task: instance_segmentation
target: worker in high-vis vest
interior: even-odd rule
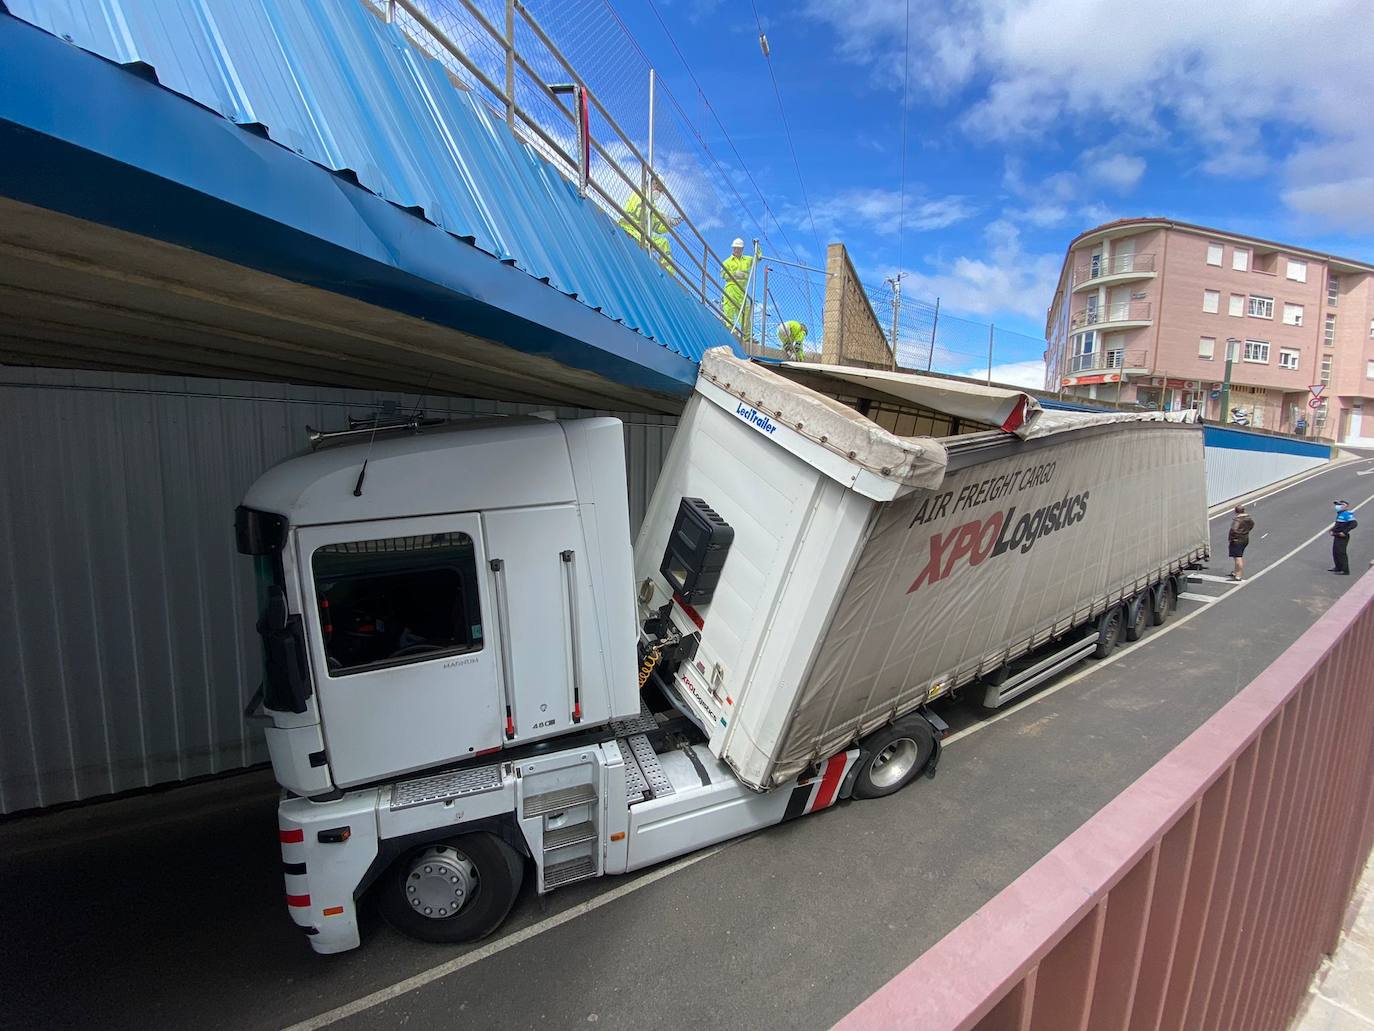
[[[806,340],[807,328],[803,323],[793,320],[784,321],[778,328],[776,334],[785,358],[794,361],[804,361],[804,344]]]
[[[722,262],[722,275],[724,286],[722,309],[727,325],[733,330],[747,334],[751,328],[751,312],[746,293],[754,256],[743,254],[744,242],[740,237],[732,241],[731,254]]]
[[[656,183],[650,188],[650,242],[657,253],[661,264],[667,267],[671,247],[668,235],[669,221],[665,219],[661,213],[659,203],[661,193]],[[624,205],[624,215],[618,224],[626,231],[637,244],[642,244],[645,221],[643,211],[644,201],[638,193],[632,193]]]

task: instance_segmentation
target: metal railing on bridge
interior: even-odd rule
[[[841,1029],[908,1027],[931,1031],[1023,1029],[1203,1029],[1258,1031],[1287,1028],[1318,966],[1338,943],[1348,903],[1374,841],[1374,702],[1367,671],[1374,665],[1374,572],[1356,584],[1300,639],[1205,724],[1067,839],[839,1023]]]
[[[617,71],[597,68],[620,101],[635,91],[626,76],[642,74],[643,113],[629,111],[622,102],[615,112],[522,0],[364,0],[388,21],[397,23],[415,44],[446,67],[457,84],[485,102],[526,143],[541,154],[661,264],[665,271],[728,324],[739,309],[726,303],[721,254],[713,248],[705,233],[725,226],[726,210],[714,187],[728,178],[648,63],[641,63],[630,38],[606,39],[606,24],[576,24],[573,4],[548,8],[573,40],[598,44],[597,53],[621,49]],[[595,30],[597,40],[580,40]],[[757,240],[745,248],[753,255]]]

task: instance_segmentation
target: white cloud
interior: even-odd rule
[[[1088,174],[1095,180],[1118,192],[1129,192],[1137,185],[1145,172],[1146,164],[1145,160],[1137,156],[1118,153],[1103,157],[1095,157],[1088,162]]]
[[[968,198],[956,195],[927,199],[908,196],[904,214],[900,191],[875,188],[861,188],[847,190],[813,204],[811,208],[817,231],[823,238],[845,240],[861,230],[883,236],[895,236],[903,222],[907,232],[920,232],[945,228],[969,219],[977,210]],[[779,214],[783,222],[810,230],[810,221],[805,207],[792,206]]]
[[[1022,248],[1019,229],[1007,219],[996,219],[984,229],[986,248],[972,255],[962,255],[940,264],[931,272],[914,271],[903,289],[907,295],[941,300],[942,310],[958,315],[973,315],[991,318],[1003,313],[1038,322],[1043,321],[1058,278],[1063,255],[1056,253],[1028,253]]]
[[[1171,137],[1203,172],[1230,177],[1279,170],[1288,185],[1282,198],[1297,212],[1352,228],[1347,203],[1354,203],[1357,224],[1374,223],[1366,180],[1374,142],[1374,120],[1363,115],[1374,106],[1374,61],[1370,60],[1368,0],[1229,0],[1225,3],[1171,0],[1132,5],[1116,0],[951,0],[912,6],[911,37],[923,43],[912,51],[912,82],[937,99],[961,98],[964,127],[982,141],[1002,142],[1084,131],[1148,142]],[[840,53],[872,70],[876,83],[900,90],[906,0],[808,0],[807,13],[834,30]],[[1109,185],[1126,191],[1140,179],[1130,155],[1108,159]]]
[[[991,379],[994,384],[1036,389],[1044,389],[1046,381],[1046,366],[1044,360],[1028,360],[1003,364],[994,364],[991,370]],[[983,380],[988,379],[988,368],[984,366],[977,368],[966,368],[953,374]]]

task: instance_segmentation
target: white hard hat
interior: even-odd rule
[[[732,248],[738,247],[741,248],[744,246],[744,242],[742,238],[737,237],[733,240],[731,244]]]

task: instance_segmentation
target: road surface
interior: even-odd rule
[[[1352,541],[1352,578],[1329,575],[1328,525],[1335,496],[1363,505],[1374,499],[1374,466],[1366,461],[1336,467],[1252,505],[1256,522],[1243,587],[1218,581],[1230,562],[1214,558],[1211,578],[1193,581],[1173,620],[1103,663],[1086,663],[992,720],[979,720],[967,705],[948,708],[953,734],[937,776],[886,799],[849,803],[641,874],[578,884],[541,900],[528,890],[499,934],[478,946],[446,947],[411,943],[373,918],[364,923],[364,947],[337,957],[315,957],[283,909],[272,785],[262,772],[0,825],[0,1024],[7,1026],[266,1028],[292,1025],[356,1027],[441,1026],[628,1029],[745,1026],[755,1030],[827,1027],[1022,872],[1216,711],[1318,618],[1374,558],[1374,521]],[[1211,522],[1213,554],[1224,557],[1226,517]]]

